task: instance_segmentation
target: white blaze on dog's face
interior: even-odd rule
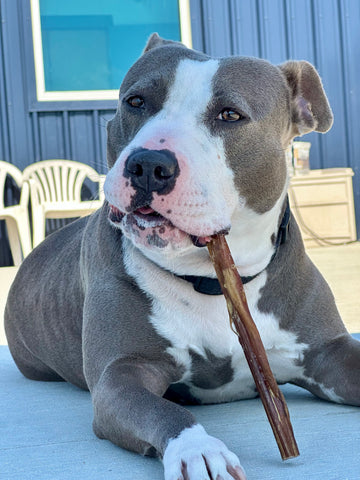
[[[287,188],[287,176],[285,150],[293,136],[313,130],[324,132],[331,126],[332,115],[318,75],[311,65],[304,62],[288,62],[279,67],[259,59],[240,57],[214,59],[175,43],[162,42],[160,38],[130,69],[120,88],[119,105],[115,116],[108,124],[108,163],[110,168],[104,188],[106,198],[110,205],[109,219],[115,227],[121,228],[125,235],[150,258],[173,271],[179,271],[187,258],[194,269],[195,258],[205,260],[206,254],[193,246],[205,246],[210,236],[220,232],[231,231],[228,237],[235,261],[243,275],[252,275],[262,270],[271,259]],[[208,268],[206,275],[214,271]],[[181,258],[181,265],[175,261]]]
[[[205,238],[221,231],[227,231],[231,225],[231,217],[239,201],[239,196],[234,186],[232,171],[226,164],[223,142],[219,136],[212,135],[203,121],[212,95],[212,80],[218,68],[218,60],[199,61],[190,59],[182,59],[177,66],[174,78],[161,109],[144,123],[134,137],[122,151],[106,179],[105,191],[107,200],[122,213],[114,211],[114,221],[118,220],[125,234],[138,246],[150,249],[183,249],[193,245],[192,241],[205,243]],[[136,170],[147,154],[152,162],[151,152],[164,152],[166,156],[173,157],[176,172],[170,189],[160,186],[159,191],[144,192],[146,185],[137,186]],[[127,110],[135,110],[129,114],[138,115],[150,100],[143,98],[142,88],[135,89],[126,100],[134,105],[126,106]],[[129,168],[129,160],[135,152],[135,159]],[[132,177],[131,168],[135,169],[135,182]]]

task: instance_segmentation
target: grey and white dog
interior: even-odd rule
[[[222,442],[210,435],[180,403],[214,403],[254,397],[258,394],[238,340],[230,328],[225,299],[218,291],[214,270],[205,245],[211,234],[228,231],[228,242],[244,284],[250,310],[259,330],[275,377],[279,383],[289,382],[304,387],[323,399],[360,406],[360,344],[349,335],[341,321],[328,285],[306,255],[300,233],[287,204],[288,175],[284,151],[293,137],[315,130],[324,133],[332,126],[332,114],[318,74],[309,63],[292,61],[276,67],[260,59],[240,57],[214,59],[174,42],[164,41],[154,34],[150,39],[141,58],[130,69],[121,86],[117,114],[108,124],[108,173],[105,186],[105,207],[90,216],[79,220],[50,236],[24,260],[10,292],[5,314],[6,329],[10,350],[19,369],[27,378],[49,381],[65,380],[91,392],[94,410],[94,432],[100,437],[142,454],[157,455],[163,459],[166,480],[225,480],[246,478],[238,459]]]

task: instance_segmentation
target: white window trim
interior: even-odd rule
[[[44,65],[42,45],[41,25],[39,0],[30,0],[31,6],[31,15],[33,40],[36,87],[37,102],[62,101],[82,101],[105,100],[118,100],[118,89],[114,90],[62,91],[46,91],[45,86]],[[181,41],[190,48],[192,47],[191,21],[189,0],[178,0],[180,24]]]

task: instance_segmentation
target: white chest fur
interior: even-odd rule
[[[142,256],[126,239],[126,268],[129,274],[135,278],[139,285],[153,300],[152,314],[150,320],[157,332],[172,344],[168,351],[186,370],[181,381],[189,386],[191,394],[205,403],[214,403],[256,396],[253,380],[237,337],[230,328],[226,304],[223,296],[212,296],[196,293],[190,283],[173,276],[164,271]],[[297,360],[301,360],[306,345],[297,343],[295,334],[280,328],[278,319],[273,315],[260,312],[257,307],[261,288],[265,285],[267,274],[263,272],[251,282],[244,286],[250,310],[260,333],[273,373],[279,383],[284,383],[302,374],[302,368],[297,365]],[[200,388],[192,383],[192,358],[189,351],[206,358],[206,351],[219,358],[231,357],[232,380],[216,388]]]

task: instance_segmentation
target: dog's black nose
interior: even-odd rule
[[[130,154],[126,161],[124,175],[131,180],[131,184],[135,189],[139,189],[147,193],[156,192],[160,194],[164,194],[168,193],[174,188],[176,179],[179,173],[179,168],[177,160],[175,156],[171,151],[165,150],[158,150],[138,149]]]

